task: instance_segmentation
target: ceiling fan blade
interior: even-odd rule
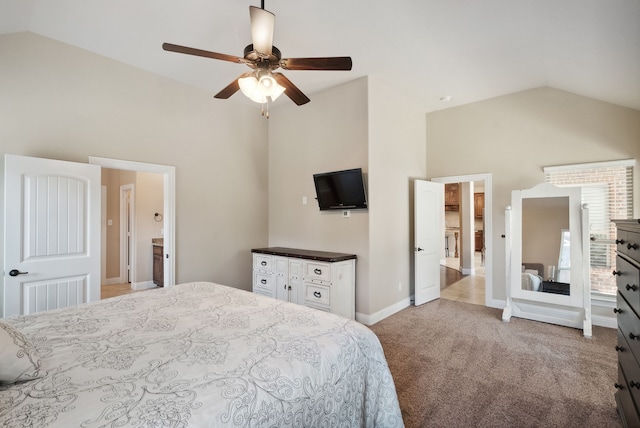
[[[214,98],[221,99],[227,99],[237,92],[240,88],[239,83],[239,79],[246,77],[251,75],[251,73],[244,73],[215,95]]]
[[[280,60],[280,67],[287,70],[352,70],[352,61],[351,57],[319,57],[317,58],[288,58]]]
[[[169,43],[163,43],[162,47],[164,50],[174,52],[209,58],[232,62],[241,63],[246,63],[247,61],[243,58],[238,57],[236,56],[218,53],[189,47],[177,45]]]
[[[274,78],[278,84],[285,88],[285,93],[293,102],[299,106],[307,103],[311,100],[295,86],[287,77],[280,73],[273,73]]]
[[[273,38],[275,22],[275,15],[267,10],[252,6],[250,6],[251,31],[254,49],[258,52],[265,55],[270,56],[272,53]]]

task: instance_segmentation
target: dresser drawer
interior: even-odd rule
[[[305,262],[305,280],[314,281],[331,282],[331,266],[329,263],[317,262]]]
[[[618,253],[624,254],[630,258],[636,260],[640,260],[640,233],[632,231],[628,231],[618,230],[616,244],[617,242],[617,249]]]
[[[253,269],[257,271],[272,272],[273,256],[269,255],[254,253],[253,256]]]
[[[275,280],[274,275],[260,272],[254,272],[253,291],[256,292],[262,291],[258,294],[266,294],[272,297],[275,297],[274,293],[275,289]]]
[[[625,373],[625,377],[630,380],[640,381],[639,373],[640,369],[632,352],[627,339],[622,331],[618,328],[618,343],[616,347],[616,350],[618,354],[618,360],[620,365]]]
[[[617,391],[615,395],[621,417],[624,422],[624,426],[629,427],[636,427],[640,426],[640,419],[637,408],[632,397],[632,393],[629,388],[622,367],[618,364],[618,381],[616,384]]]
[[[325,310],[330,310],[331,298],[331,291],[330,287],[322,285],[317,284],[305,283],[305,287],[306,291],[305,296],[305,301],[306,305],[311,306]]]
[[[616,280],[617,288],[634,310],[638,313],[640,313],[640,269],[630,262],[621,256],[617,256],[616,261],[616,272],[617,270]]]
[[[631,308],[625,300],[619,293],[617,297],[618,314],[617,315],[618,325],[620,330],[628,344],[632,354],[636,360],[640,360],[640,321],[636,313]]]

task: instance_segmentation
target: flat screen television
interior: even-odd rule
[[[363,177],[361,168],[315,174],[313,176],[320,211],[326,210],[367,209],[367,203]]]

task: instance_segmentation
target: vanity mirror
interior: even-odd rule
[[[558,187],[548,184],[541,184],[530,189],[512,191],[512,205],[505,210],[507,303],[503,313],[503,320],[507,321],[513,316],[584,329],[584,336],[591,336],[591,314],[589,280],[588,210],[581,206],[581,190],[577,187]]]

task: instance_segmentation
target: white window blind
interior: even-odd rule
[[[633,214],[633,168],[636,162],[632,160],[548,167],[544,168],[546,182],[560,186],[580,186],[582,191],[582,203],[587,205],[589,212],[589,232],[591,240],[590,251],[590,278],[592,291],[599,293],[615,295],[616,291],[616,284],[611,272],[615,266],[615,241],[616,229],[611,220],[631,218]]]

